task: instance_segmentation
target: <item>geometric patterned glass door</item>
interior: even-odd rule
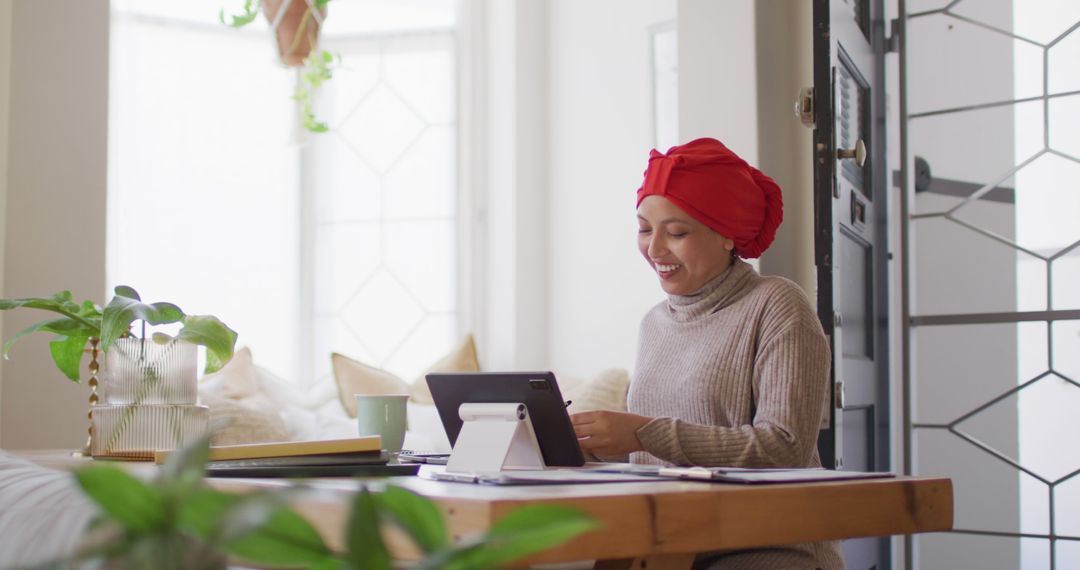
[[[901,2],[901,153],[905,170],[902,214],[904,218],[905,438],[905,463],[914,475],[947,474],[955,483],[955,531],[907,539],[907,565],[918,568],[1080,568],[1080,169],[1080,3],[990,0],[918,1]]]

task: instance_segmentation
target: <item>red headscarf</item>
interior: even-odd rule
[[[672,147],[665,155],[652,149],[642,186],[637,192],[637,205],[648,195],[657,195],[665,197],[689,215],[723,236],[734,240],[737,255],[746,258],[757,258],[771,245],[783,216],[782,190],[772,179],[749,164],[717,140],[710,138],[700,138],[680,146]]]

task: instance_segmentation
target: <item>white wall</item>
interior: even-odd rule
[[[10,111],[5,250],[3,294],[12,297],[48,295],[69,288],[78,299],[101,299],[105,291],[105,233],[109,1],[23,0],[12,4],[11,25]],[[2,364],[4,380],[0,412],[1,448],[75,448],[86,442],[87,388],[70,383],[57,371],[49,355],[46,336],[25,339]],[[28,310],[10,313],[4,321],[4,339],[45,316]]]
[[[663,297],[655,278],[636,250],[635,192],[640,185],[653,140],[651,27],[676,18],[675,0],[552,0],[548,5],[549,67],[549,162],[547,190],[547,245],[550,366],[559,373],[588,376],[608,367],[633,367],[639,321],[648,309]]]
[[[546,4],[527,0],[501,0],[488,3],[483,18],[487,30],[486,77],[475,78],[485,103],[482,121],[472,123],[484,133],[474,148],[480,163],[475,167],[483,180],[479,194],[482,228],[475,234],[485,260],[484,274],[478,278],[484,293],[476,304],[483,313],[478,319],[477,338],[482,365],[489,370],[547,368],[548,340],[548,269],[546,265],[546,204],[545,200],[547,143]]]
[[[751,164],[758,164],[758,119],[757,62],[755,56],[755,2],[751,0],[678,0],[679,66],[679,122],[680,138],[685,141],[701,137],[715,137]]]
[[[798,283],[813,301],[816,297],[816,271],[814,263],[813,131],[801,124],[792,111],[795,98],[801,88],[813,85],[812,7],[810,2],[799,0],[787,0],[755,3],[756,88],[758,153],[757,166],[775,180],[783,189],[784,217],[773,244],[761,258],[760,271],[764,274],[784,276]]]
[[[8,164],[7,156],[8,148],[10,80],[12,17],[12,4],[10,0],[2,0],[0,4],[0,297],[3,297],[4,267],[4,254],[6,215]],[[0,368],[0,410],[3,410],[3,383],[2,368]],[[2,311],[0,314],[0,332],[2,332],[4,320]],[[0,442],[2,442],[3,430],[2,422],[0,422]]]

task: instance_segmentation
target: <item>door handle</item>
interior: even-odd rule
[[[867,152],[865,144],[862,139],[858,139],[854,149],[837,149],[836,153],[837,159],[854,159],[857,166],[862,167],[865,163],[867,156]]]
[[[795,115],[806,128],[814,129],[816,125],[814,115],[814,92],[812,87],[804,87],[798,94],[794,107],[794,111]]]

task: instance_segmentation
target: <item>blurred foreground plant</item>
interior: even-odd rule
[[[286,568],[389,570],[393,565],[379,529],[386,524],[402,528],[426,557],[408,566],[417,569],[478,569],[493,568],[558,545],[582,533],[597,528],[599,524],[579,510],[561,506],[527,506],[496,522],[487,534],[454,544],[449,538],[442,514],[433,502],[410,491],[390,485],[373,494],[364,485],[355,496],[345,534],[346,552],[332,552],[310,522],[289,507],[289,501],[306,491],[301,484],[285,490],[263,491],[236,495],[206,487],[203,477],[208,454],[208,439],[172,455],[153,481],[145,482],[116,466],[92,466],[74,474],[81,488],[103,510],[100,519],[92,526],[84,548],[69,560],[58,562],[54,568],[104,563],[105,567],[174,569],[189,568],[224,568],[228,557],[265,567]]]

